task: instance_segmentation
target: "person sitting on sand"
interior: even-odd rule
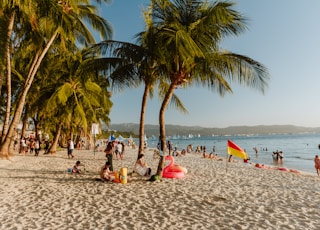
[[[190,143],[187,147],[187,153],[191,153],[193,151],[193,147]]]
[[[100,176],[102,180],[111,181],[115,179],[115,177],[114,172],[110,171],[110,162],[106,162],[104,166],[102,167],[100,172]]]
[[[208,158],[207,154],[206,153],[206,147],[204,145],[202,148],[203,154],[203,158]]]
[[[208,157],[209,158],[215,160],[219,159],[218,158],[217,154],[213,152],[211,152]]]
[[[138,157],[138,159],[135,164],[134,171],[140,175],[143,176],[150,176],[151,174],[151,169],[144,160],[144,154],[139,154]]]
[[[79,162],[78,160],[75,165],[74,165],[72,169],[72,173],[77,173],[80,174],[84,172],[78,167],[83,166],[85,165],[81,164],[80,160]]]
[[[314,161],[315,165],[315,168],[318,176],[320,176],[320,159],[318,155],[315,155]]]

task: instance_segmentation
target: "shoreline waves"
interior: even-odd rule
[[[184,179],[164,179],[160,182],[148,182],[147,178],[134,175],[128,177],[128,184],[123,184],[97,181],[99,168],[106,162],[105,153],[82,150],[75,150],[75,159],[67,159],[67,151],[60,151],[53,155],[26,156],[17,154],[9,160],[0,160],[0,192],[2,196],[0,203],[0,211],[2,219],[0,223],[0,229],[135,229],[139,230],[144,229],[319,229],[319,216],[320,204],[317,198],[320,194],[320,177],[303,173],[295,173],[257,168],[253,165],[240,163],[228,163],[204,158],[197,154],[190,154],[180,157],[175,157],[175,163],[188,168],[188,173]],[[137,149],[131,149],[127,147],[124,160],[113,160],[114,168],[117,172],[123,167],[128,167],[128,172],[132,172],[137,156]],[[67,169],[73,166],[78,159],[85,165],[85,173],[81,175],[67,174]],[[155,173],[159,160],[153,158],[153,148],[145,150],[145,159]]]

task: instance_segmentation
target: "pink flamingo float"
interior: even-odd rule
[[[166,156],[165,160],[170,160],[170,164],[164,168],[162,177],[167,178],[180,178],[184,177],[187,172],[187,169],[185,167],[175,164],[174,165],[174,160],[173,156]]]

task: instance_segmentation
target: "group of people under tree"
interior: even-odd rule
[[[38,156],[42,147],[40,146],[44,144],[44,150],[45,150],[44,154],[48,154],[50,144],[49,140],[42,140],[42,143],[40,139],[41,138],[28,137],[30,138],[21,138],[19,146],[17,140],[14,141],[14,151],[18,145],[19,153],[20,154],[26,154],[28,153],[33,154],[34,152],[34,156]]]
[[[107,159],[105,165],[101,168],[100,172],[100,176],[102,180],[105,180],[110,181],[114,180],[115,176],[113,164],[113,160],[114,156],[117,160],[123,160],[124,158],[125,149],[125,145],[123,142],[115,140],[108,142],[106,147],[104,151],[105,155]]]
[[[112,154],[106,153],[107,160],[105,164],[101,169],[100,172],[100,176],[103,181],[110,181],[114,180],[116,176],[115,177],[116,173],[113,170],[113,166],[111,162],[109,156]],[[134,167],[134,172],[142,176],[151,176],[151,169],[145,161],[144,156],[144,154],[139,154],[139,155]],[[109,152],[109,151],[110,150],[106,151]]]
[[[123,142],[117,141],[109,141],[104,151],[107,159],[104,165],[101,167],[100,172],[100,176],[103,181],[111,181],[115,179],[115,174],[113,164],[113,156],[115,155],[117,160],[118,159],[124,159],[124,152],[125,146]],[[68,159],[73,159],[75,155],[74,154],[73,152],[74,148],[74,143],[72,139],[68,139],[68,144],[67,149]],[[80,170],[80,166],[85,166],[79,161],[77,161],[71,170],[72,173],[81,174],[85,171],[81,169]],[[141,165],[141,167],[144,166],[148,168],[146,163],[143,163],[143,156],[139,155],[139,159],[137,160],[137,164]],[[146,171],[149,171],[143,176],[147,176],[150,175],[151,171],[151,169]],[[138,171],[141,172],[141,170]]]

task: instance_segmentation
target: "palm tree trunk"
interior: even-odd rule
[[[166,94],[161,106],[159,115],[160,135],[160,147],[162,151],[163,149],[163,153],[160,157],[160,158],[157,171],[157,175],[161,176],[162,178],[162,174],[164,166],[164,161],[166,154],[166,140],[165,121],[165,111],[171,99],[173,94],[176,87],[176,85],[175,84],[171,84],[169,89],[167,93]]]
[[[39,131],[40,123],[41,123],[39,118],[37,117],[39,116],[36,116],[32,118],[33,122],[34,122],[35,132],[35,136],[38,140],[39,138],[40,134],[39,136]]]
[[[49,149],[48,152],[49,153],[53,154],[56,153],[57,147],[61,132],[62,127],[62,123],[60,121],[59,125],[56,126],[56,131],[52,144]]]
[[[27,124],[28,114],[29,109],[29,105],[27,102],[24,109],[23,121],[22,124],[21,137],[20,137],[21,139],[25,137],[26,128]]]
[[[3,143],[1,143],[0,150],[0,158],[3,157],[8,158],[9,155],[13,154],[10,150],[10,144],[14,136],[14,133],[19,122],[21,118],[22,113],[26,98],[35,76],[44,57],[58,34],[58,30],[57,29],[50,39],[43,50],[39,49],[35,56],[34,60],[28,74],[24,87],[23,91],[19,99],[15,113],[7,134],[5,138]]]
[[[139,144],[138,155],[142,153],[144,148],[144,125],[146,106],[149,93],[150,85],[146,83],[143,95],[141,109],[140,119],[139,136]]]
[[[8,28],[6,46],[6,60],[7,70],[6,68],[7,74],[6,72],[7,78],[6,76],[7,82],[7,100],[5,116],[2,132],[1,143],[3,143],[6,137],[8,130],[10,117],[11,105],[11,58],[11,52],[10,50],[11,42],[10,42],[13,30],[14,21],[15,15],[15,11],[13,10],[9,21]],[[2,81],[0,87],[1,89],[2,87]]]

